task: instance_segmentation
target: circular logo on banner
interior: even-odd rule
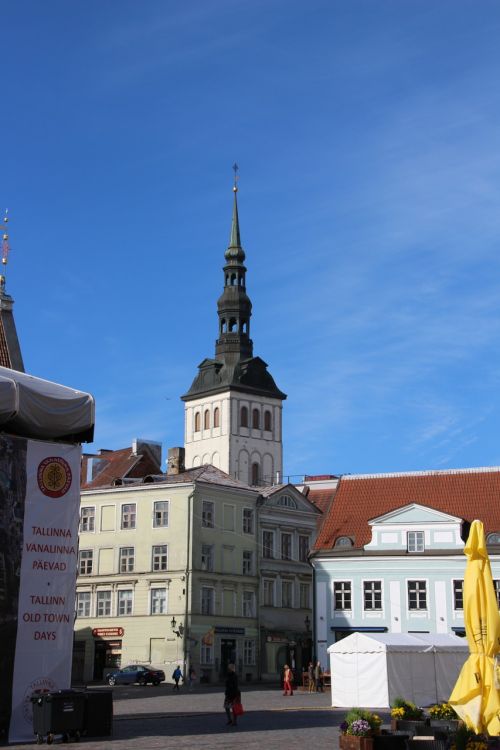
[[[32,724],[32,710],[31,695],[42,695],[57,690],[57,685],[51,678],[45,677],[39,677],[26,686],[24,693],[22,707],[22,712],[24,720],[29,724]]]
[[[48,457],[39,464],[37,475],[38,485],[42,493],[53,498],[59,498],[66,494],[71,485],[72,479],[72,473],[69,465],[62,457]]]

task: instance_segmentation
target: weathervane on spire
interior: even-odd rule
[[[238,176],[239,167],[236,161],[233,165],[232,169],[233,169],[235,174],[234,179],[233,191],[236,193],[238,190],[238,184],[239,174]]]
[[[5,273],[6,267],[8,260],[8,255],[10,248],[9,244],[8,225],[8,209],[6,209],[4,219],[3,218],[4,227],[2,235],[2,258],[3,272],[0,276],[0,285],[3,289],[5,286]]]

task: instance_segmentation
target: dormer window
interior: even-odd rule
[[[488,534],[486,540],[487,544],[493,544],[497,545],[500,544],[500,533],[495,532],[493,533]]]
[[[408,553],[420,553],[425,551],[424,531],[408,531],[407,534],[407,549]]]
[[[344,536],[342,536],[337,538],[335,542],[335,547],[352,547],[353,545],[353,541],[350,537]]]

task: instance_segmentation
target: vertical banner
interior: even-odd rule
[[[9,736],[9,742],[25,742],[33,739],[31,694],[70,688],[71,678],[79,516],[80,446],[41,442],[28,440],[26,454],[26,494],[24,508],[23,538],[12,695],[12,707]]]

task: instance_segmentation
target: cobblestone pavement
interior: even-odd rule
[[[345,709],[331,709],[329,692],[309,694],[296,691],[293,696],[284,697],[278,687],[243,686],[242,697],[245,713],[239,720],[237,727],[226,726],[226,717],[222,707],[223,699],[223,687],[199,687],[188,693],[184,687],[177,695],[168,683],[157,687],[121,686],[114,688],[114,725],[113,736],[109,738],[82,738],[81,746],[89,750],[99,750],[105,747],[115,750],[185,749],[210,750],[241,747],[247,750],[304,750],[316,746],[333,749],[337,747],[338,727],[345,714]],[[16,749],[33,748],[33,745],[16,745]],[[387,723],[388,716],[381,714]],[[61,743],[57,737],[55,743]]]

